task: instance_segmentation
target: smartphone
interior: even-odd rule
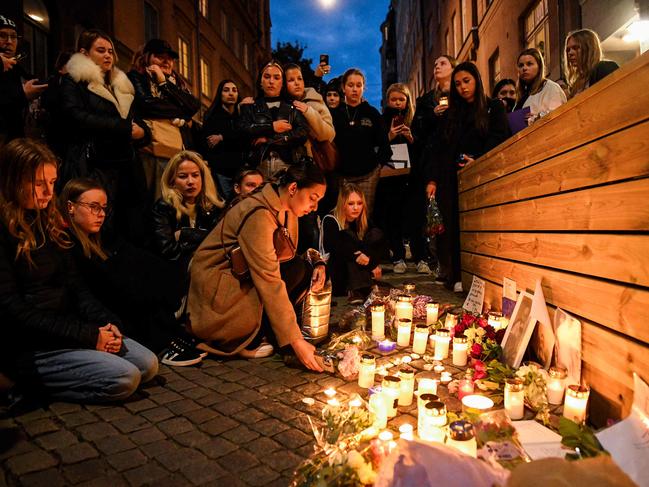
[[[324,63],[325,65],[329,65],[329,55],[327,54],[321,54],[320,57],[320,64]]]
[[[393,116],[392,124],[395,128],[396,127],[403,125],[405,123],[405,119],[404,116],[399,114],[394,117]]]
[[[448,97],[444,96],[439,98],[439,105],[442,106],[448,106],[449,102]]]

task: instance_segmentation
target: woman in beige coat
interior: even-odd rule
[[[251,358],[269,355],[272,349],[263,342],[264,338],[285,350],[290,346],[303,364],[311,370],[322,371],[314,356],[315,348],[303,338],[294,311],[294,304],[304,296],[309,287],[316,292],[324,285],[325,267],[318,262],[308,263],[299,255],[280,265],[273,242],[273,235],[279,223],[287,228],[293,242],[297,244],[297,218],[315,210],[326,189],[324,175],[311,161],[306,164],[291,166],[283,172],[276,183],[268,183],[260,190],[244,198],[228,211],[216,228],[209,234],[195,253],[191,267],[191,281],[188,299],[188,327],[190,332],[205,342],[197,347],[213,354],[229,356],[236,355]],[[234,277],[227,254],[238,243],[250,269],[250,279],[241,281]]]

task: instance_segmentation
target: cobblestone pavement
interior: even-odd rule
[[[1,485],[15,485],[55,487],[64,485],[111,486],[173,485],[268,486],[287,486],[294,468],[312,452],[313,440],[308,415],[318,416],[324,401],[323,390],[331,385],[344,392],[353,392],[356,385],[325,374],[316,374],[286,367],[279,357],[251,361],[206,359],[199,367],[173,368],[161,366],[159,383],[144,388],[137,399],[119,406],[100,406],[54,403],[15,417],[0,420],[0,460],[2,467]],[[417,282],[418,293],[433,295],[438,301],[460,303],[460,297],[430,283],[430,277],[407,273],[398,276],[387,273],[384,280],[394,285],[407,281]],[[344,299],[339,299],[332,320],[349,308]],[[315,405],[308,406],[301,401],[305,396],[316,399]]]

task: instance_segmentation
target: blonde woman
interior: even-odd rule
[[[581,29],[568,34],[565,45],[566,61],[564,68],[564,75],[568,85],[568,98],[571,98],[611,73],[619,67],[614,61],[603,60],[603,55],[599,38],[596,32],[589,29]]]
[[[544,59],[540,51],[536,48],[530,48],[522,51],[519,55],[517,65],[519,76],[517,86],[517,97],[518,101],[515,107],[516,110],[530,107],[530,112],[528,122],[536,120],[567,102],[566,95],[557,83],[545,77],[545,68]]]
[[[325,216],[322,222],[321,239],[321,254],[327,256],[334,294],[339,296],[347,294],[350,304],[360,304],[369,293],[373,279],[381,279],[381,270],[379,263],[386,250],[382,232],[378,229],[373,227],[369,221],[365,196],[360,187],[350,183],[344,183],[340,189],[336,206],[331,214]]]
[[[188,263],[196,249],[211,229],[215,227],[219,216],[219,209],[224,208],[224,202],[218,194],[210,171],[205,161],[194,151],[181,151],[170,159],[162,175],[161,184],[162,198],[157,201],[153,208],[154,226],[154,240],[157,251],[165,258],[171,260],[179,260],[184,264]]]

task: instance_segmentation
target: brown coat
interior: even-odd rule
[[[266,311],[280,346],[288,345],[294,340],[302,337],[293,308],[280,274],[279,264],[273,243],[273,233],[278,225],[269,211],[258,210],[251,214],[240,231],[238,240],[251,272],[251,282],[241,283],[232,275],[222,242],[227,245],[237,240],[236,232],[244,216],[261,203],[249,197],[233,207],[205,239],[195,253],[191,266],[191,281],[188,298],[188,319],[190,331],[199,338],[212,343],[201,348],[220,355],[232,355],[243,349],[256,336],[261,324],[262,310]],[[279,196],[271,184],[267,184],[257,195],[273,210],[282,224],[285,215],[288,220],[286,225],[293,241],[297,246],[297,218],[291,213],[282,211]],[[223,225],[223,240],[220,234]]]

